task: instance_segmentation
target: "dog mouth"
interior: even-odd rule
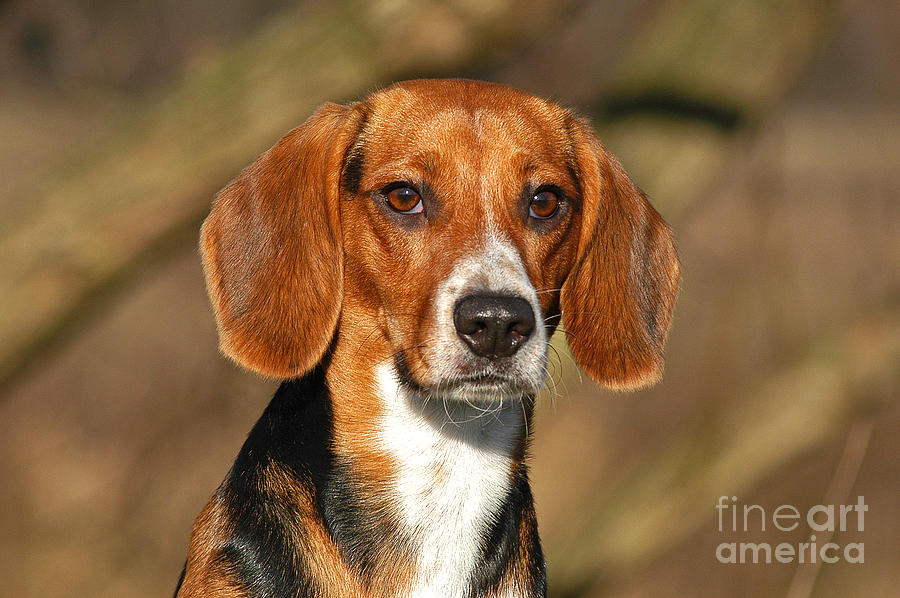
[[[437,387],[438,395],[442,390],[448,394],[455,394],[464,397],[491,398],[524,396],[528,392],[521,381],[506,376],[502,376],[495,373],[483,373],[453,379],[440,383]]]
[[[395,365],[401,384],[413,391],[421,394],[466,400],[495,400],[503,398],[514,399],[536,394],[536,389],[526,380],[507,372],[497,371],[496,367],[486,368],[480,371],[442,378],[428,383],[423,382],[414,375],[402,353],[395,355]]]

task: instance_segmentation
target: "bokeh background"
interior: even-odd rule
[[[10,0],[0,3],[0,576],[4,595],[21,597],[137,597],[170,595],[182,566],[191,522],[222,478],[275,385],[241,371],[219,356],[196,249],[197,229],[216,190],[324,100],[351,101],[390,81],[419,76],[462,76],[503,82],[549,97],[592,117],[600,135],[676,230],[684,275],[668,349],[666,378],[654,389],[628,395],[609,393],[582,379],[564,352],[535,422],[532,475],[553,597],[883,597],[900,595],[900,59],[900,8],[895,0],[566,0],[338,1],[234,0]],[[865,564],[720,564],[714,554],[720,541],[805,542],[812,530],[719,532],[715,504],[722,495],[765,507],[867,502],[865,529],[835,533],[835,543],[865,542]]]

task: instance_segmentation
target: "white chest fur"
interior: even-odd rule
[[[482,540],[495,514],[506,499],[511,483],[511,455],[524,424],[522,406],[517,401],[473,406],[461,402],[413,396],[399,385],[392,366],[384,365],[377,371],[377,380],[385,409],[378,443],[396,460],[398,471],[393,486],[402,521],[419,548],[416,579],[409,596],[420,598],[441,596],[449,598],[465,596],[475,566],[482,553]]]

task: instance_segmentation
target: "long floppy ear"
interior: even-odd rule
[[[569,129],[572,140],[576,171],[582,191],[582,221],[576,261],[562,287],[561,307],[569,345],[577,362],[588,375],[600,384],[623,390],[649,385],[659,380],[663,369],[663,351],[679,279],[679,265],[670,228],[625,173],[617,159],[602,146],[589,124],[571,118]]]
[[[362,116],[354,107],[326,103],[301,126],[293,129],[219,192],[201,230],[201,251],[208,290],[216,315],[221,351],[245,367],[268,376],[286,378],[302,375],[319,361],[331,343],[341,307],[343,258],[338,200],[342,159],[356,135]]]

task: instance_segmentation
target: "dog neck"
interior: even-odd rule
[[[505,398],[474,403],[443,398],[404,384],[393,362],[375,366],[368,379],[357,367],[355,380],[345,372],[328,378],[334,415],[334,447],[336,463],[343,464],[342,473],[356,489],[356,507],[374,514],[357,530],[343,530],[328,520],[334,515],[326,504],[323,515],[345,559],[370,573],[370,582],[378,586],[379,579],[404,588],[400,596],[432,596],[525,595],[514,588],[531,587],[534,581],[523,579],[538,569],[543,578],[543,564],[522,567],[522,562],[541,561],[524,461],[533,397]],[[534,546],[521,547],[523,524],[530,531],[523,537]]]
[[[514,456],[524,440],[526,413],[522,401],[497,399],[494,403],[470,404],[456,400],[451,401],[404,389],[392,367],[384,365],[377,370],[376,387],[384,408],[376,433],[376,443],[396,464],[396,472],[387,489],[402,528],[417,549],[410,596],[466,596],[476,569],[485,555],[483,547],[509,495],[519,461]]]

